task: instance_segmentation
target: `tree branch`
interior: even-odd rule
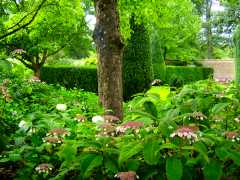
[[[0,40],[6,38],[8,36],[13,34],[26,27],[32,23],[36,17],[39,11],[44,4],[47,0],[42,0],[41,4],[40,4],[36,10],[36,11],[30,20],[25,24],[22,24],[24,25],[18,27],[18,28],[11,31],[1,36],[0,35]]]
[[[40,66],[44,65],[46,61],[48,56],[47,53],[47,49],[44,49],[43,54],[42,61],[41,59]]]
[[[67,45],[68,44],[64,44],[64,45],[60,47],[60,48],[53,52],[47,55],[47,57],[54,55],[60,51],[60,50],[64,49]]]
[[[34,70],[34,69],[31,65],[26,62],[21,58],[15,57],[17,59],[22,63],[28,68]]]

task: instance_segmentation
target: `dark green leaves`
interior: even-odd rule
[[[142,144],[135,142],[131,143],[130,143],[126,145],[125,145],[122,147],[120,149],[119,164],[121,164],[126,161],[133,156],[139,153],[143,148]]]
[[[144,154],[144,160],[150,165],[157,165],[158,162],[160,157],[160,147],[161,149],[159,141],[151,141],[145,144],[144,145],[143,156]]]
[[[183,168],[181,160],[178,159],[174,157],[171,157],[167,159],[166,164],[166,173],[168,180],[181,180],[181,179],[183,172]]]
[[[203,171],[205,179],[208,180],[219,180],[221,176],[222,172],[221,164],[217,161],[213,160],[214,161],[210,161],[210,163],[205,166]]]
[[[85,154],[81,156],[80,163],[80,170],[82,175],[83,173],[83,177],[88,178],[86,177],[90,177],[91,173],[92,173],[92,171],[102,165],[103,157],[99,155],[95,154]]]

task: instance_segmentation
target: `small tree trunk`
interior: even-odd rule
[[[96,18],[96,24],[93,36],[95,42],[97,46],[98,58],[99,59],[98,66],[98,92],[100,101],[105,109],[105,114],[112,114],[122,118],[123,114],[122,105],[123,100],[122,79],[122,58],[123,44],[121,40],[119,25],[119,17],[117,7],[117,0],[95,0]]]
[[[38,64],[34,64],[33,66],[34,76],[39,78],[40,80],[40,77],[41,65]]]
[[[212,37],[212,29],[211,16],[212,0],[206,0],[206,25],[207,23],[206,29],[207,45],[208,59],[212,59],[213,55]]]

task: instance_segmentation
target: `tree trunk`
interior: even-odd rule
[[[115,115],[122,119],[123,113],[122,103],[123,101],[122,78],[122,58],[123,44],[121,40],[119,25],[119,16],[117,8],[117,0],[95,0],[96,18],[96,24],[93,36],[95,42],[97,46],[98,58],[98,92],[101,103],[105,109],[105,113]]]
[[[38,64],[34,64],[33,66],[34,76],[40,79],[40,74],[41,68],[42,66]]]
[[[213,53],[212,38],[212,29],[211,16],[212,0],[206,0],[206,25],[207,23],[206,30],[207,45],[208,59],[212,59]]]

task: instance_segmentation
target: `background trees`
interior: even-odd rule
[[[6,29],[5,30],[1,37],[6,37],[1,42],[1,46],[9,53],[10,53],[27,67],[33,70],[36,76],[39,76],[41,68],[49,57],[55,54],[64,48],[72,44],[71,42],[81,41],[87,31],[86,24],[84,20],[84,12],[79,0],[75,0],[70,2],[66,0],[56,1],[47,0],[49,1],[23,1],[15,6],[19,8],[13,11],[9,14],[8,19],[4,21],[4,25],[2,29]],[[32,12],[36,12],[30,17],[29,17]],[[36,5],[36,8],[31,6]]]

